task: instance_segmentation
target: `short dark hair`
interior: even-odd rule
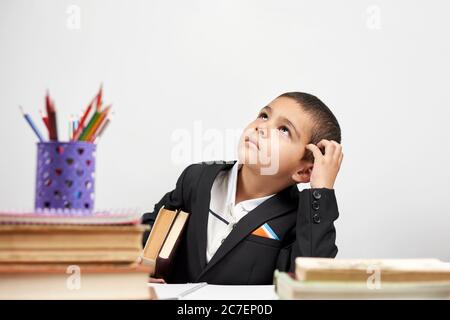
[[[310,143],[315,144],[319,143],[322,139],[331,140],[341,143],[341,130],[338,122],[336,118],[329,108],[318,98],[315,96],[307,93],[299,92],[286,92],[278,97],[286,97],[295,100],[303,109],[306,113],[310,115],[314,123],[311,134]],[[308,161],[313,161],[314,159],[312,154],[308,149],[303,159]]]

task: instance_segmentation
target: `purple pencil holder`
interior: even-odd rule
[[[95,157],[96,145],[92,143],[78,141],[76,142],[42,142],[38,143],[36,182],[35,197],[35,209],[72,209],[92,212],[94,208],[95,164]]]

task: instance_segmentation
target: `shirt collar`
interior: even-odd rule
[[[242,167],[242,163],[236,162],[232,168],[229,172],[227,190],[228,190],[227,197],[227,204],[230,208],[234,208],[235,206],[236,193],[238,173]],[[264,197],[256,198],[243,201],[239,203],[243,210],[250,212],[266,200],[275,195],[276,194],[272,194]]]

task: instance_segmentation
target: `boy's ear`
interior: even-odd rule
[[[309,162],[303,162],[302,166],[292,175],[292,179],[297,183],[295,184],[304,183],[309,183],[310,181],[311,174],[313,167],[313,163]]]

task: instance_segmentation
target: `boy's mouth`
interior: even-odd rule
[[[259,149],[259,144],[257,140],[254,140],[247,136],[245,138],[245,142],[249,144],[254,145],[257,149],[258,151]]]

